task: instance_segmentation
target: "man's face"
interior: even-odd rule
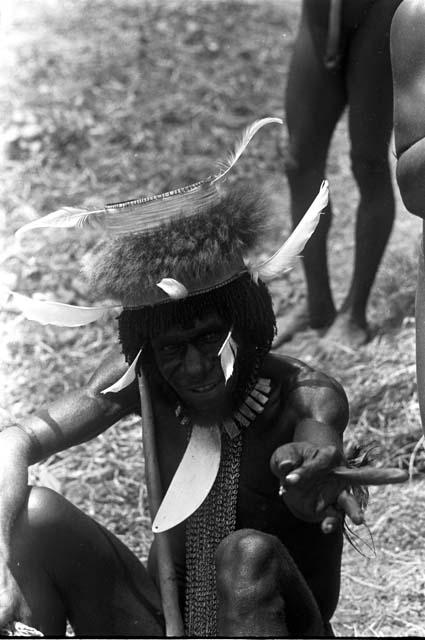
[[[186,328],[178,326],[172,328],[152,341],[153,352],[159,370],[165,380],[177,394],[192,415],[202,422],[210,422],[225,416],[230,400],[230,389],[226,388],[223,374],[218,353],[228,333],[229,329],[218,315],[213,312],[200,318],[194,319],[193,326]]]

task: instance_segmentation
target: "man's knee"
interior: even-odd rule
[[[217,585],[218,591],[225,597],[230,595],[232,600],[240,596],[246,601],[253,597],[260,600],[277,594],[280,578],[280,561],[279,550],[280,542],[273,536],[251,529],[244,529],[235,532],[226,537],[219,546],[216,553]]]
[[[11,548],[11,567],[16,580],[21,584],[40,584],[43,580],[44,572],[40,572],[40,567],[44,566],[45,560],[49,555],[57,537],[57,518],[56,505],[62,498],[52,490],[40,487],[29,487],[26,501],[14,526]],[[27,587],[31,591],[32,587]]]
[[[50,489],[43,487],[29,487],[26,514],[26,522],[32,527],[37,527],[54,524],[60,515],[63,508],[62,503],[65,501],[61,495]]]
[[[390,169],[388,155],[387,153],[376,154],[371,154],[369,149],[362,151],[352,151],[350,155],[352,172],[359,186],[366,184],[372,185],[376,188],[377,181],[390,181]]]
[[[323,176],[325,163],[325,154],[320,154],[311,149],[311,145],[296,144],[292,144],[289,148],[285,157],[284,164],[285,172],[288,178],[289,179],[304,178],[310,175],[314,176],[319,175],[320,180]]]

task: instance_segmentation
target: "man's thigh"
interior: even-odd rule
[[[46,633],[52,633],[52,616],[60,606],[62,613],[71,623],[77,635],[112,636],[129,636],[136,635],[163,636],[164,629],[160,597],[157,589],[145,568],[132,552],[117,538],[58,494],[50,490],[35,488],[29,492],[28,506],[18,521],[14,538],[12,569],[32,612],[31,623]]]
[[[305,4],[291,60],[285,96],[285,106],[292,153],[300,157],[320,156],[319,162],[324,161],[331,136],[346,103],[346,94],[344,72],[341,68],[331,71],[326,68],[324,62],[327,34],[326,21],[320,21],[326,14],[322,7],[322,12],[315,9],[313,13],[310,7],[311,3]]]
[[[393,115],[392,78],[390,57],[389,36],[392,17],[401,0],[375,0],[362,23],[352,36],[347,65],[347,82],[349,97],[349,126],[354,156],[386,158],[388,145],[392,129]]]

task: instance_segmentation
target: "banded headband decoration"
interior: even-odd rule
[[[102,230],[103,255],[100,249],[100,263],[96,255],[87,271],[102,274],[106,271],[113,282],[113,294],[105,297],[119,300],[117,305],[82,307],[51,301],[43,301],[3,288],[3,299],[11,299],[26,318],[45,324],[74,327],[86,325],[99,319],[108,309],[137,308],[179,300],[222,286],[246,272],[250,273],[255,284],[260,279],[266,282],[293,268],[307,241],[314,231],[328,202],[328,183],[324,181],[314,202],[290,236],[272,256],[258,264],[252,264],[244,253],[252,240],[246,242],[241,238],[245,232],[244,227],[250,224],[249,210],[256,207],[255,200],[249,201],[238,210],[238,206],[220,194],[217,185],[235,164],[255,134],[264,126],[271,123],[284,124],[280,118],[265,118],[255,122],[247,128],[232,154],[220,172],[194,184],[154,196],[105,205],[104,209],[91,210],[71,207],[65,207],[21,227],[16,233],[17,237],[31,230],[48,227],[63,228],[94,228]],[[159,259],[147,261],[145,248],[160,246],[165,256],[157,270],[151,265]],[[173,252],[173,258],[168,259],[168,245]],[[179,252],[182,248],[186,262],[180,259]],[[227,244],[220,241],[223,233],[228,240]],[[209,236],[214,236],[209,245]]]

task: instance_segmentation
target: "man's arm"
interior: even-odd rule
[[[118,393],[103,394],[100,392],[107,388],[122,376],[128,367],[122,354],[117,350],[109,354],[88,382],[86,386],[74,391],[69,392],[22,421],[20,425],[31,441],[30,450],[30,464],[37,462],[55,453],[91,439],[106,430],[121,418],[137,410],[140,405],[136,382]]]
[[[288,401],[293,421],[295,425],[292,442],[278,447],[271,458],[271,470],[280,479],[282,490],[282,498],[293,514],[301,520],[313,522],[321,522],[323,533],[329,533],[337,527],[344,513],[356,524],[361,524],[364,520],[362,508],[350,489],[353,485],[366,484],[382,484],[404,482],[409,475],[399,469],[377,469],[373,467],[349,468],[343,452],[343,433],[348,420],[348,403],[342,387],[332,378],[317,372],[312,372],[306,380],[298,379],[298,384],[289,395]]]
[[[346,483],[331,473],[334,468],[345,465],[343,450],[343,433],[348,421],[348,402],[342,387],[333,379],[321,373],[307,368],[300,370],[287,399],[287,414],[294,427],[292,442],[278,447],[271,458],[271,470],[280,479],[285,503],[295,516],[303,520],[314,522],[322,521],[330,513],[325,510],[332,506],[332,516],[339,500],[341,505],[355,522],[360,523],[363,517],[359,507],[344,490]]]
[[[397,180],[404,203],[408,210],[425,219],[425,36],[425,3],[421,0],[404,0],[394,15],[391,31],[391,55],[394,89],[394,120],[395,142],[397,158]]]
[[[338,451],[342,453],[343,447],[343,433],[348,422],[349,412],[348,402],[343,388],[334,380],[323,374],[317,372],[308,376],[311,380],[311,387],[308,381],[292,391],[289,399],[295,427],[293,437],[293,442],[305,441],[320,447],[333,446]]]
[[[86,387],[66,394],[50,404],[36,415],[28,417],[18,425],[7,428],[0,434],[0,559],[8,560],[10,541],[13,525],[26,499],[28,467],[54,453],[65,449],[92,438],[105,430],[120,419],[138,408],[137,385],[133,384],[119,393],[103,395],[99,393],[118,379],[127,368],[123,356],[116,351],[103,362]]]
[[[395,14],[392,25],[391,36],[391,51],[393,71],[395,106],[395,139],[398,158],[397,167],[397,179],[401,193],[407,209],[425,219],[425,36],[425,3],[421,0],[404,0]],[[416,308],[416,350],[418,393],[423,428],[425,429],[425,314],[425,282],[423,246],[419,256],[419,269]]]
[[[66,394],[35,415],[27,418],[21,424],[7,428],[0,435],[0,627],[11,620],[18,619],[23,613],[25,602],[9,568],[12,535],[14,525],[25,504],[27,494],[28,466],[54,453],[90,439],[104,431],[122,417],[137,409],[139,405],[138,400],[137,385],[133,384],[119,393],[103,395],[99,393],[120,378],[127,368],[122,355],[116,352],[107,357],[85,388]]]

